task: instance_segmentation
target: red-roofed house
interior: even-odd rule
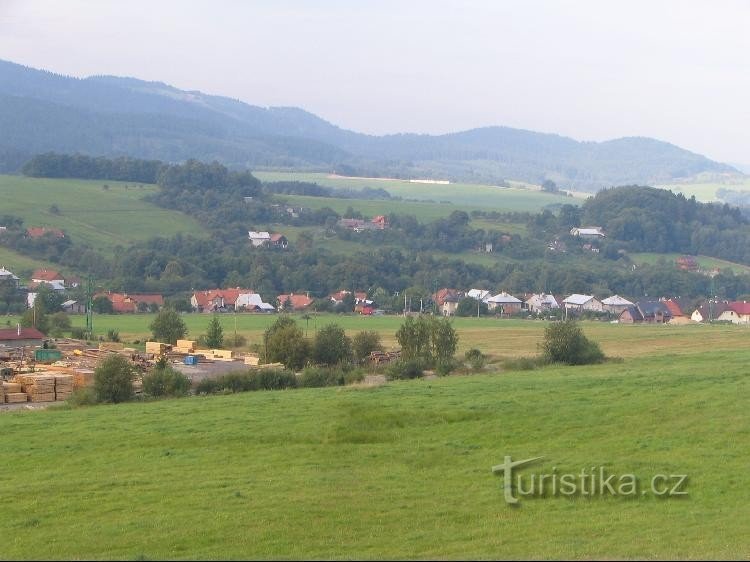
[[[157,307],[160,308],[164,305],[164,301],[162,295],[154,294],[135,294],[131,295],[127,294],[107,292],[108,293],[99,293],[94,297],[99,297],[104,296],[112,303],[113,311],[117,313],[134,313],[139,311],[139,304],[143,304],[140,309]]]
[[[31,277],[32,282],[37,284],[43,282],[50,283],[57,282],[64,285],[64,278],[58,271],[51,269],[42,268],[34,271]]]
[[[278,296],[279,308],[281,310],[293,310],[297,311],[306,309],[313,303],[313,299],[304,294],[297,294],[292,293],[288,294],[283,294]]]
[[[672,316],[670,323],[675,324],[685,324],[690,322],[690,318],[684,314],[681,307],[677,301],[673,299],[667,299],[663,301],[665,306],[666,306]]]
[[[0,329],[0,346],[15,348],[30,346],[41,346],[45,337],[41,332],[34,328],[23,328],[19,327],[15,328]]]
[[[50,234],[57,238],[64,238],[65,236],[63,231],[59,229],[54,228],[40,227],[28,227],[27,230],[27,235],[31,238],[41,238],[48,234]]]
[[[213,312],[225,310],[234,310],[240,295],[251,294],[256,293],[251,289],[245,289],[237,287],[236,288],[220,289],[214,289],[194,292],[191,298],[191,304],[194,309],[199,312]]]
[[[750,323],[750,303],[743,301],[742,302],[737,301],[728,303],[728,308],[718,316],[717,320],[722,321],[729,321],[736,324],[746,324]]]
[[[288,247],[288,240],[283,234],[277,233],[273,233],[275,234],[271,234],[270,240],[270,244],[272,247],[276,247],[284,249]]]

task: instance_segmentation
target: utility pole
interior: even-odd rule
[[[93,290],[94,284],[93,277],[90,276],[87,281],[86,304],[86,331],[85,333],[86,339],[91,340],[93,337]]]

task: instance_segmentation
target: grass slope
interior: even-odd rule
[[[621,364],[403,382],[371,389],[323,389],[257,393],[72,410],[0,415],[0,448],[11,463],[3,475],[2,556],[9,559],[322,558],[598,558],[745,558],[750,544],[746,531],[750,486],[746,452],[750,444],[750,414],[743,399],[750,390],[745,368],[750,352],[650,357]],[[612,474],[635,473],[646,486],[654,474],[689,474],[687,499],[595,497],[524,499],[517,509],[503,503],[502,479],[489,470],[506,455],[518,459],[544,455],[540,470],[578,473],[583,468],[605,465]]]
[[[696,256],[696,260],[700,268],[705,269],[730,269],[736,274],[750,274],[750,266],[724,260],[707,256]],[[658,263],[662,260],[674,264],[676,259],[683,255],[678,253],[634,253],[629,255],[632,261],[638,264],[654,264]]]
[[[77,243],[83,242],[97,249],[111,251],[117,246],[158,236],[170,236],[180,232],[201,235],[206,232],[195,220],[179,212],[162,209],[142,200],[144,196],[155,191],[157,187],[150,185],[143,186],[121,182],[84,180],[44,179],[0,175],[0,198],[3,202],[1,212],[22,217],[26,226],[41,226],[61,228]],[[61,214],[54,214],[49,211],[50,205],[57,205]],[[102,189],[104,184],[109,185],[108,189]]]
[[[739,181],[721,182],[713,182],[689,183],[662,185],[658,186],[659,187],[670,190],[676,193],[682,193],[687,197],[695,196],[698,201],[705,202],[714,202],[721,201],[716,192],[722,188],[730,190],[743,192],[750,191],[750,180],[737,180]]]
[[[454,183],[446,185],[413,183],[403,180],[355,178],[340,177],[321,173],[253,172],[261,181],[302,181],[311,182],[330,187],[357,189],[368,187],[385,189],[392,195],[410,199],[427,200],[439,202],[445,201],[469,210],[473,209],[507,211],[538,211],[548,205],[569,203],[578,204],[581,200],[540,192],[538,187],[513,181],[510,188],[476,184]]]

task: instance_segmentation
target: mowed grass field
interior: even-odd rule
[[[0,448],[7,467],[1,480],[2,559],[352,559],[476,559],[737,559],[748,557],[750,412],[746,400],[750,387],[746,366],[750,353],[741,347],[731,351],[657,353],[615,364],[585,367],[552,367],[530,372],[509,372],[390,383],[379,387],[349,387],[251,393],[65,410],[0,414]],[[523,473],[575,473],[604,465],[609,475],[635,474],[644,493],[632,496],[527,497],[515,508],[504,503],[503,478],[490,472],[508,454],[515,460],[541,456],[543,461]],[[652,476],[687,474],[686,496],[661,500],[649,491]],[[643,331],[639,342],[651,346],[651,333]],[[517,327],[509,323],[506,336],[513,340]]]
[[[358,178],[352,178],[319,173],[268,172],[256,171],[252,173],[263,181],[298,181],[311,182],[330,187],[356,189],[367,187],[384,189],[393,195],[407,199],[426,200],[438,202],[449,202],[462,208],[486,210],[511,211],[540,211],[547,205],[568,203],[579,204],[582,200],[540,192],[539,187],[519,182],[509,182],[512,187],[506,188],[488,185],[457,183],[446,184],[448,185],[413,183],[406,180]]]
[[[84,243],[96,249],[110,251],[116,247],[158,236],[170,236],[182,232],[200,236],[205,234],[205,230],[195,220],[179,212],[159,208],[143,200],[143,196],[156,192],[156,186],[104,180],[75,180],[30,178],[19,176],[0,175],[0,213],[13,215],[23,218],[25,227],[38,226],[60,228],[77,243]],[[50,211],[51,205],[56,205],[60,212],[56,214]]]
[[[736,274],[750,274],[750,267],[745,265],[707,256],[696,256],[696,260],[700,268],[705,269],[730,269]],[[667,263],[672,263],[683,254],[671,253],[633,253],[628,255],[636,264],[655,264],[664,259]]]
[[[715,202],[720,201],[716,191],[723,188],[734,191],[750,191],[750,180],[745,181],[736,181],[724,183],[715,182],[676,184],[662,185],[657,187],[659,187],[671,190],[676,193],[682,193],[687,197],[695,196],[698,201],[705,202]]]
[[[609,356],[627,358],[650,356],[662,354],[677,355],[716,350],[730,351],[746,347],[750,339],[750,326],[692,324],[683,326],[671,325],[629,325],[590,321],[581,323],[586,334],[601,344],[603,351]],[[547,323],[543,321],[498,319],[490,317],[477,318],[454,318],[452,322],[459,335],[459,355],[474,347],[496,358],[532,356],[537,353]],[[311,339],[317,330],[331,323],[337,323],[351,336],[362,330],[378,331],[386,348],[397,347],[395,334],[405,318],[398,316],[372,316],[321,314],[311,314],[307,321],[300,315],[291,315]],[[156,315],[150,314],[128,315],[94,315],[94,336],[104,335],[111,329],[118,330],[122,340],[129,342],[151,338],[149,326]],[[236,326],[237,332],[247,338],[249,345],[262,343],[263,332],[277,319],[279,315],[247,314],[218,314],[224,334],[233,334]],[[212,316],[208,314],[186,314],[182,317],[189,331],[188,338],[195,339],[206,331]],[[74,326],[85,326],[84,316],[72,316]],[[10,325],[15,325],[15,318],[9,317]]]

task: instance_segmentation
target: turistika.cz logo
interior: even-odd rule
[[[689,493],[685,490],[689,476],[682,474],[657,474],[648,479],[648,485],[644,486],[643,480],[634,474],[609,474],[604,466],[583,468],[579,473],[569,473],[559,472],[554,466],[552,472],[544,473],[521,474],[520,470],[541,460],[542,456],[513,462],[511,456],[505,456],[503,464],[492,466],[492,472],[503,476],[504,499],[509,504],[519,504],[519,497],[559,497],[592,496],[642,497],[650,494],[662,498],[685,497]]]

